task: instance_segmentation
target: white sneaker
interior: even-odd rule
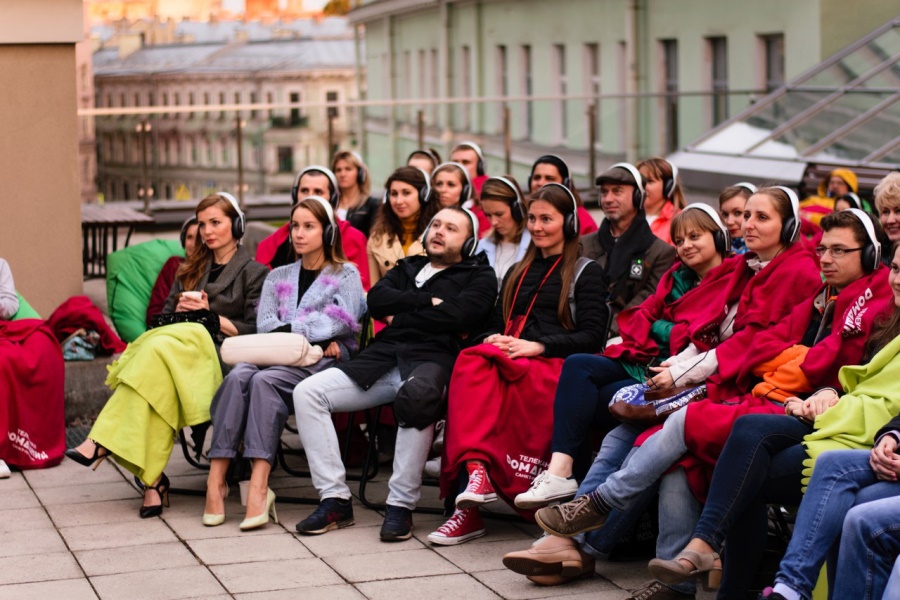
[[[8,478],[11,477],[11,472],[4,460],[0,460],[0,479]]]
[[[531,486],[527,491],[517,495],[514,501],[516,507],[524,509],[532,509],[544,507],[555,501],[572,499],[575,495],[579,486],[574,480],[556,476],[544,471],[535,478]]]
[[[427,461],[424,468],[423,473],[426,477],[434,479],[439,479],[441,471],[441,457],[437,457]]]

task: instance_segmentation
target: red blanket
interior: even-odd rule
[[[355,265],[359,271],[363,287],[367,292],[370,287],[369,267],[366,246],[367,240],[364,234],[350,225],[349,222],[338,219],[339,228],[344,251],[349,261]],[[254,260],[271,268],[271,263],[275,256],[278,248],[288,237],[289,224],[285,224],[258,244]]]
[[[124,352],[126,345],[106,322],[101,312],[91,301],[87,296],[74,296],[62,303],[53,313],[46,322],[56,336],[57,340],[61,342],[80,329],[97,331],[100,335],[100,353],[112,354]]]
[[[60,462],[66,447],[64,402],[65,370],[61,347],[45,321],[33,319],[12,322],[0,321],[0,458],[9,464],[24,469],[50,467]]]
[[[810,347],[801,367],[813,389],[828,386],[839,387],[837,376],[841,366],[861,363],[864,359],[865,345],[877,322],[893,309],[893,297],[887,282],[887,268],[881,267],[873,273],[858,280],[846,288],[837,296],[831,333],[818,343]],[[691,487],[698,499],[705,499],[712,471],[737,418],[746,414],[760,413],[783,414],[783,406],[748,393],[723,403],[706,400],[688,406],[685,424],[685,439],[689,452],[682,463],[688,474]],[[795,308],[782,322],[759,337],[771,337],[799,341],[811,323],[813,296]]]
[[[511,505],[515,496],[529,488],[535,476],[545,469],[549,463],[553,425],[553,404],[563,359],[531,358],[510,359],[500,350],[488,343],[462,351],[456,363],[450,381],[444,455],[442,461],[441,492],[443,497],[456,493],[459,473],[468,460],[480,460],[486,464],[489,476],[498,494]],[[522,515],[531,518],[534,512],[518,510]]]
[[[726,260],[708,273],[699,286],[689,291],[673,302],[667,303],[666,298],[673,288],[675,271],[683,266],[678,262],[663,275],[654,293],[638,306],[623,310],[617,317],[622,343],[607,348],[603,354],[610,358],[627,360],[639,363],[646,363],[659,354],[660,348],[650,336],[652,325],[658,320],[665,320],[673,323],[668,351],[672,356],[683,350],[690,343],[689,332],[691,323],[707,314],[710,306],[723,306],[736,303],[752,274],[742,256],[736,256]]]

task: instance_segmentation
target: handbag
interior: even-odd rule
[[[667,416],[685,406],[689,403],[706,397],[706,386],[677,386],[666,388],[652,388],[642,383],[637,383],[623,388],[615,393],[609,405],[610,413],[619,421],[644,426],[650,426],[663,422]]]
[[[184,323],[197,323],[203,325],[215,341],[220,332],[220,321],[218,315],[210,310],[206,309],[199,310],[157,314],[152,318],[150,327],[151,329],[173,324]]]
[[[278,366],[307,367],[318,362],[324,355],[322,348],[317,345],[311,345],[303,335],[284,332],[273,332],[269,333],[241,335],[226,338],[221,347],[220,355],[223,362],[229,365],[245,362],[261,367]]]

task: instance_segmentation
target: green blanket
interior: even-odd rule
[[[153,484],[167,465],[174,443],[174,434],[184,427],[209,421],[211,401],[223,378],[215,345],[206,329],[199,324],[185,323],[149,330],[128,346],[120,358],[108,367],[109,373],[106,383],[114,392],[95,422],[89,437],[110,451],[118,462],[148,485]]]
[[[873,446],[875,433],[900,411],[900,337],[893,340],[873,357],[867,365],[845,366],[840,370],[839,380],[845,392],[837,404],[815,419],[815,431],[805,437],[804,442],[809,458],[804,461],[803,486],[807,486],[816,459],[821,453],[831,450],[868,449]]]

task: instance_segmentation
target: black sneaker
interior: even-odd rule
[[[350,500],[344,500],[337,498],[324,498],[314,512],[296,525],[296,531],[301,534],[312,535],[317,535],[325,533],[331,530],[348,527],[354,524],[352,504]]]
[[[412,511],[402,507],[387,505],[385,518],[380,533],[380,540],[386,542],[401,541],[409,539],[412,535],[413,524],[412,521]]]

